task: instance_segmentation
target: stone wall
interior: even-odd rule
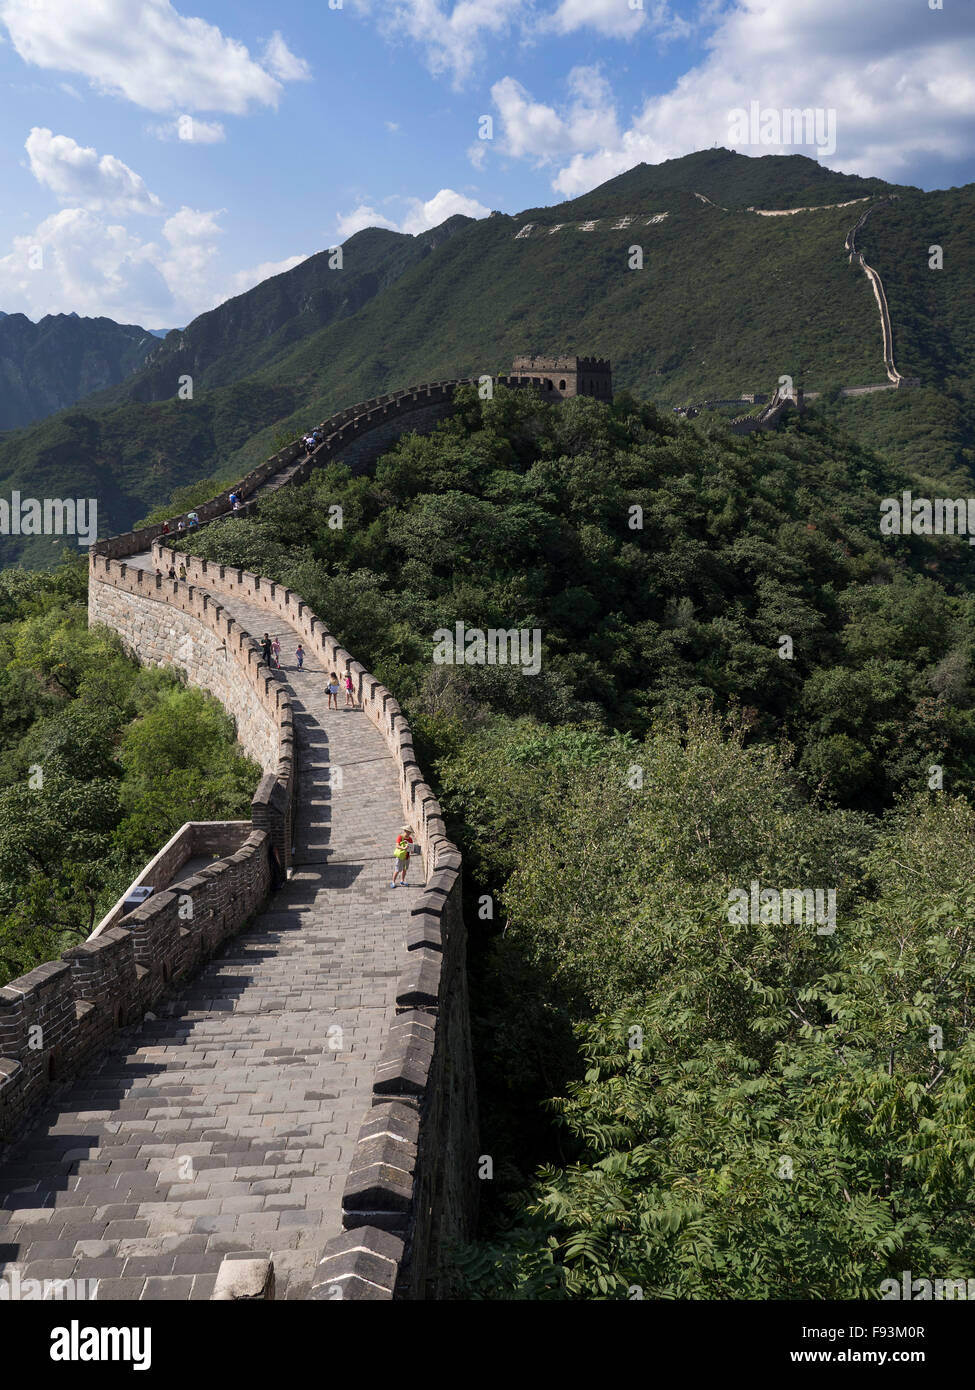
[[[187,672],[188,680],[215,695],[235,720],[240,743],[265,772],[252,802],[252,825],[268,831],[283,869],[290,865],[292,849],[291,832],[298,785],[294,749],[294,718],[290,699],[262,660],[259,646],[210,595],[183,581],[172,581],[95,552],[90,555],[89,596],[89,622],[106,624],[119,633],[125,645],[147,664],[175,666]]]
[[[342,647],[295,593],[258,575],[173,552],[160,524],[97,543],[90,557],[89,617],[112,627],[143,662],[181,667],[191,682],[212,692],[234,717],[242,746],[266,771],[252,804],[253,831],[241,851],[151,899],[95,938],[0,991],[0,1131],[19,1122],[52,1079],[94,1055],[116,1029],[151,1005],[173,980],[183,978],[261,906],[272,882],[271,846],[284,866],[290,862],[292,817],[298,790],[291,702],[262,661],[257,644],[226,614],[219,597],[239,596],[291,624],[327,667],[351,674],[358,701],[381,734],[396,765],[402,811],[421,849],[428,880],[412,911],[408,945],[412,961],[397,984],[396,1013],[373,1082],[373,1109],[358,1137],[343,1200],[345,1233],[325,1248],[313,1297],[434,1298],[442,1295],[443,1242],[472,1236],[476,1204],[477,1125],[466,974],[466,934],[461,903],[461,856],[447,838],[441,808],[417,764],[411,731],[394,696]],[[416,387],[354,406],[329,418],[325,442],[306,459],[301,446],[290,446],[247,475],[235,488],[248,510],[256,492],[303,481],[317,468],[337,457],[361,472],[404,431],[426,432],[453,409],[454,381]],[[170,581],[124,561],[150,549],[159,570],[182,562],[188,580]],[[204,525],[229,513],[228,491],[195,509]],[[33,1022],[41,1022],[44,1045],[35,1057],[29,1042]]]
[[[294,442],[253,469],[235,484],[229,484],[217,496],[194,508],[202,525],[231,513],[230,493],[234,491],[246,507],[260,490],[274,490],[275,486],[306,480],[312,470],[340,457],[345,458],[355,454],[353,447],[363,435],[378,431],[405,416],[416,417],[416,425],[397,425],[386,433],[386,444],[411,427],[423,432],[451,409],[454,390],[472,379],[459,379],[414,386],[365,401],[335,413],[317,427],[324,433],[323,443],[308,456],[302,444]],[[171,537],[176,534],[179,517],[174,516],[165,523],[161,522],[96,542],[94,553],[117,560],[147,551],[153,541],[164,536],[164,523]],[[440,414],[429,416],[429,425],[422,417],[430,407],[440,407]],[[364,466],[371,452],[363,449],[359,456]],[[372,459],[379,451],[378,446],[371,450]]]
[[[97,937],[64,952],[60,960],[46,963],[0,989],[0,1139],[9,1139],[43,1099],[52,1085],[69,1080],[90,1065],[120,1027],[140,1020],[178,982],[193,973],[264,904],[270,888],[269,836],[255,829],[238,852],[183,881],[178,888],[157,895]]]
[[[87,939],[92,941],[126,916],[125,901],[134,888],[148,886],[160,891],[178,882],[176,875],[189,860],[206,855],[214,859],[229,857],[243,846],[252,830],[251,822],[187,822],[178,830],[137,876]]]
[[[169,594],[208,592],[215,599],[236,597],[295,627],[309,653],[318,653],[325,668],[351,674],[357,700],[381,734],[397,766],[401,807],[422,850],[427,876],[425,890],[413,910],[408,946],[413,960],[397,985],[397,1017],[386,1042],[373,1085],[374,1109],[359,1135],[343,1199],[345,1235],[330,1243],[323,1254],[314,1298],[371,1297],[432,1298],[440,1291],[443,1241],[471,1236],[476,1205],[475,1176],[477,1130],[466,977],[466,933],[461,906],[461,856],[447,837],[441,807],[417,764],[410,727],[392,693],[347,652],[295,592],[256,574],[177,552],[159,540],[152,545],[153,565],[165,571],[176,561],[186,565],[186,582],[162,584],[160,591]],[[379,1254],[365,1242],[398,1252],[382,1265],[392,1276],[386,1289],[360,1276],[364,1260],[371,1270]]]

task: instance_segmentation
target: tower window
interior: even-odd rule
[[[559,390],[566,390],[566,380],[560,380],[559,385]]]

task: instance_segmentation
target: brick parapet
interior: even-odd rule
[[[37,1107],[52,1086],[71,1079],[90,1065],[119,1029],[140,1019],[180,980],[186,978],[264,905],[271,883],[268,835],[255,829],[235,853],[152,899],[100,934],[64,952],[61,959],[43,964],[0,989],[0,1138],[9,1139]]]

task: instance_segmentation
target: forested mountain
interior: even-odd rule
[[[772,388],[783,373],[824,396],[816,408],[839,419],[844,430],[930,474],[969,478],[975,427],[967,364],[975,357],[975,259],[972,242],[975,188],[928,193],[832,172],[801,156],[750,158],[714,149],[656,166],[640,165],[578,199],[549,208],[473,221],[459,217],[417,238],[375,229],[349,238],[338,270],[325,252],[200,318],[156,347],[147,365],[113,390],[0,441],[0,494],[30,478],[33,494],[98,496],[103,531],[122,530],[177,488],[209,475],[229,480],[271,451],[275,439],[369,395],[418,381],[507,370],[514,353],[532,350],[588,353],[612,358],[617,387],[628,387],[663,406]],[[841,399],[838,388],[884,382],[880,317],[870,282],[845,251],[846,233],[870,206],[877,206],[856,244],[888,286],[898,370],[922,381],[922,389]],[[11,536],[2,552],[44,564],[46,551]],[[944,245],[944,269],[929,269],[929,245]],[[193,399],[179,399],[180,380],[192,377]],[[816,208],[774,218],[758,212]],[[634,246],[642,252],[642,269],[631,267]]]
[[[138,326],[118,324],[108,318],[81,318],[76,314],[49,315],[34,323],[22,314],[0,314],[0,432],[25,426],[98,391],[121,382],[139,368],[158,342],[152,333]]]

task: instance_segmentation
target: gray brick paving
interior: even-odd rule
[[[373,1074],[394,1009],[396,980],[405,962],[408,912],[424,876],[415,859],[407,888],[390,889],[392,843],[402,818],[394,763],[378,733],[361,710],[327,710],[322,669],[310,655],[301,673],[294,668],[298,634],[258,609],[223,597],[219,599],[258,640],[266,629],[282,640],[283,680],[295,701],[301,778],[294,872],[260,917],[225,948],[154,1020],[124,1031],[91,1072],[59,1094],[0,1163],[0,1274],[15,1264],[23,1278],[99,1279],[98,1299],[208,1299],[221,1258],[230,1251],[272,1251],[279,1299],[305,1296],[320,1249],[341,1227],[341,1194],[358,1129],[370,1105]],[[334,786],[334,768],[342,768],[342,787]]]

